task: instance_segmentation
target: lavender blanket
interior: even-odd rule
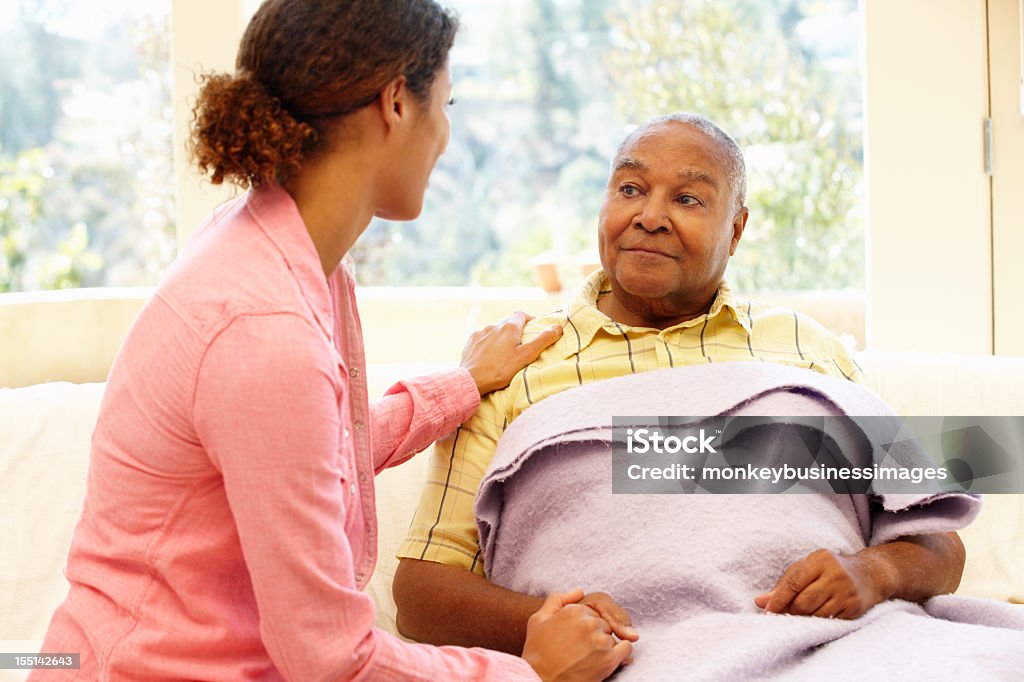
[[[630,611],[640,635],[632,665],[617,674],[615,680],[878,679],[1019,679],[1024,669],[1024,608],[987,600],[940,596],[922,606],[896,600],[880,604],[855,622],[763,613],[753,603],[754,596],[770,589],[786,567],[818,547],[848,553],[904,535],[961,529],[976,516],[981,500],[970,495],[845,495],[827,494],[731,495],[612,495],[610,445],[612,415],[891,415],[885,404],[864,388],[795,368],[760,363],[731,363],[651,372],[597,383],[554,396],[530,408],[509,428],[482,483],[475,508],[489,579],[513,590],[538,595],[574,587],[607,592]]]

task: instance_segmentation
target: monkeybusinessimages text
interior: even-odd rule
[[[916,484],[926,481],[946,481],[951,477],[946,467],[885,467],[876,463],[870,466],[830,466],[824,463],[817,463],[811,466],[793,466],[786,464],[760,467],[750,463],[737,466],[702,466],[677,462],[664,466],[647,465],[637,462],[626,466],[626,476],[632,481],[653,480],[705,481],[761,481],[769,483],[804,481],[908,481]],[[715,444],[721,432],[703,429],[686,436],[666,435],[655,429],[631,428],[626,430],[626,453],[630,455],[676,455],[680,454],[707,455],[720,454]]]

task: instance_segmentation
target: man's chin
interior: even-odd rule
[[[680,286],[680,282],[666,282],[663,278],[652,277],[648,275],[639,274],[617,279],[619,286],[624,293],[632,297],[639,298],[659,300],[678,294]]]

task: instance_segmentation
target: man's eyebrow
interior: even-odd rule
[[[709,185],[714,189],[718,190],[718,183],[709,171],[693,169],[683,169],[678,171],[678,175],[680,179],[689,180]]]
[[[645,163],[639,160],[628,157],[622,157],[615,162],[613,172],[617,172],[621,170],[631,170],[642,173],[649,171],[649,166]]]

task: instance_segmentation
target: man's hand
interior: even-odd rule
[[[953,592],[958,587],[965,560],[964,546],[956,532],[901,537],[883,544],[866,548],[851,557],[820,548],[789,567],[771,591],[755,597],[755,604],[767,612],[855,619],[880,602],[894,598],[920,603],[935,595]]]
[[[398,609],[396,618],[398,630],[406,637],[430,644],[489,648],[519,655],[523,652],[529,620],[540,610],[545,602],[542,598],[517,593],[492,583],[485,578],[460,567],[402,557],[396,572],[393,587],[394,598]],[[630,615],[606,593],[592,593],[578,599],[576,610],[582,610],[607,624],[607,629],[619,639],[629,642],[636,641],[639,637],[632,627]]]
[[[810,615],[830,618],[855,619],[886,598],[880,589],[878,576],[874,575],[869,561],[859,555],[846,556],[820,548],[789,567],[771,591],[755,597],[755,604],[767,612],[797,615]]]
[[[471,373],[481,395],[507,387],[518,371],[535,360],[543,350],[559,339],[563,333],[562,327],[557,325],[545,329],[528,342],[521,343],[524,326],[533,317],[521,312],[517,312],[494,325],[490,325],[472,334],[463,351],[460,365]]]

